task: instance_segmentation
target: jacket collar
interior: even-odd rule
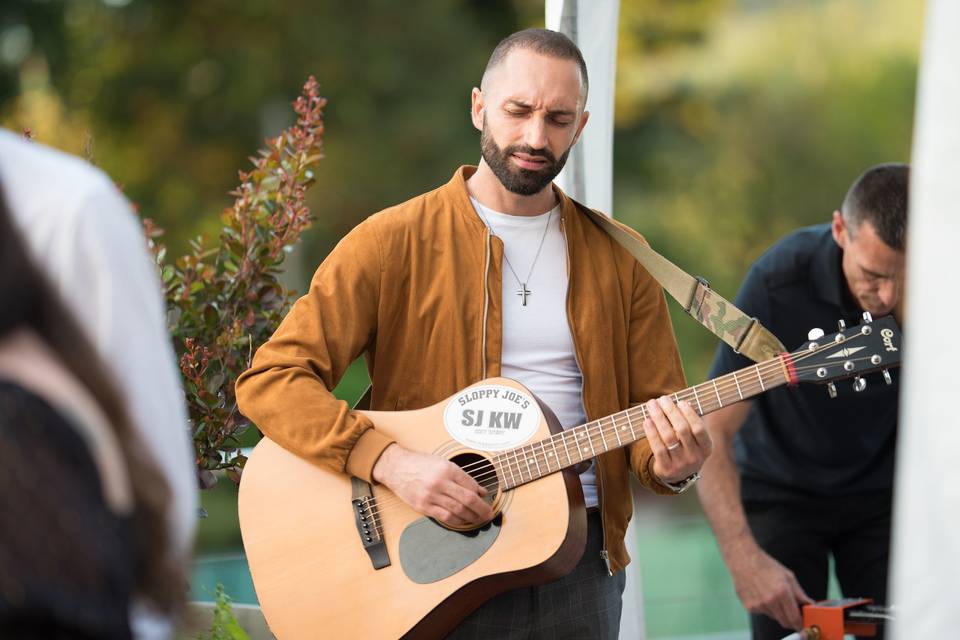
[[[442,188],[451,200],[454,207],[461,215],[468,227],[473,228],[481,232],[486,232],[486,226],[477,213],[470,199],[466,185],[466,181],[476,172],[477,166],[463,165],[456,170],[448,183]],[[556,184],[552,183],[552,188],[558,199],[561,211],[561,225],[565,228],[567,223],[576,217],[576,206],[573,200],[566,195]]]
[[[467,227],[481,233],[486,233],[487,228],[485,223],[480,218],[470,199],[466,185],[466,181],[476,172],[477,166],[463,165],[456,170],[451,179],[443,188],[444,192],[450,197],[453,207],[460,215]]]

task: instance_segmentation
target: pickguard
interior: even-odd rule
[[[400,537],[399,545],[400,565],[409,579],[418,584],[427,584],[441,580],[457,573],[481,557],[492,545],[499,535],[502,520],[502,516],[498,514],[494,520],[480,528],[466,532],[452,531],[441,526],[431,519],[426,517],[418,519],[406,527]]]

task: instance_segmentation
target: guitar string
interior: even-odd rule
[[[711,380],[680,391],[671,395],[676,400],[695,400],[690,404],[695,404],[698,394],[695,388],[700,387],[707,386],[707,389],[701,389],[701,391],[706,392],[711,398],[718,394],[723,395],[736,389],[743,389],[747,381],[741,382],[738,376],[745,372],[748,376],[750,367],[748,367],[717,379]],[[774,372],[781,372],[786,365],[778,358],[754,365],[757,374],[762,373],[765,375]],[[564,431],[568,434],[580,429],[586,432],[593,428],[593,424],[612,417],[614,415],[619,415],[636,410],[644,405],[638,405],[595,421],[592,421]],[[790,355],[794,363],[801,361],[814,354],[816,352],[810,350]],[[487,466],[486,460],[463,466],[463,470],[467,470],[476,466]],[[497,457],[501,457],[519,450],[529,445],[525,445],[516,449],[500,452]],[[807,365],[799,368],[794,367],[798,371],[806,371],[817,368]],[[819,348],[815,351],[819,351],[837,345],[832,342]],[[755,390],[758,383],[762,391],[766,386],[762,383],[752,382]],[[836,363],[828,363],[828,366],[840,366],[840,362]],[[849,341],[863,334],[857,334],[846,340]],[[716,381],[720,380],[720,382],[714,385],[709,384]],[[646,419],[645,414],[641,419]],[[721,406],[726,406],[720,402]],[[728,405],[733,403],[727,402]]]
[[[629,428],[633,431],[633,426],[629,424],[635,416],[626,415],[631,412],[638,413],[637,422],[641,424],[648,419],[647,411],[644,405],[638,405],[629,409],[575,428],[567,430],[558,435],[564,436],[569,433],[577,430],[588,438],[588,444],[593,445],[595,436],[600,436],[604,444],[607,435],[612,434],[616,437],[617,427],[622,425],[623,420],[627,420]],[[512,475],[519,474],[522,481],[525,474],[519,459],[519,452],[528,448],[534,456],[524,455],[523,459],[528,461],[526,475],[530,475],[530,465],[529,460],[535,460],[535,464],[539,463],[539,458],[532,448],[540,444],[543,451],[543,446],[550,438],[499,453],[494,459],[504,459],[507,463],[505,470],[509,471]],[[830,342],[813,350],[809,350],[795,354],[790,354],[794,364],[794,368],[798,373],[818,369],[821,365],[805,365],[797,367],[796,363],[806,359],[821,351],[834,347],[839,343]],[[490,460],[485,459],[465,466],[461,468],[475,479],[487,477],[492,473],[496,476],[496,463],[493,463],[493,471],[489,470],[491,464]],[[761,376],[757,375],[757,382],[749,382],[740,383],[736,382],[732,385],[728,382],[724,384],[724,391],[730,391],[736,386],[741,390],[746,388],[753,392],[758,390],[762,391],[766,389]],[[758,374],[762,369],[766,369],[766,373],[778,370],[782,371],[785,365],[778,357],[753,366]],[[676,393],[672,395],[675,401],[682,399],[688,400],[697,396],[692,387]],[[610,419],[614,428],[611,432],[600,424],[605,419]],[[390,506],[397,501],[404,502],[394,496],[384,501],[384,506]],[[473,470],[478,471],[480,467],[487,468],[486,472],[475,477],[469,472]],[[864,334],[858,333],[844,341],[848,342],[862,336]],[[570,458],[568,446],[564,439],[562,446],[568,453],[568,461]],[[866,356],[850,359],[854,361],[867,360]],[[514,461],[510,462],[506,457],[513,453]],[[827,366],[837,365],[842,366],[840,362],[835,363],[827,363]],[[590,431],[596,426],[598,432],[592,435]],[[586,451],[586,447],[582,447],[577,452]],[[583,459],[587,459],[595,456],[587,456]],[[633,433],[636,440],[641,440]],[[543,464],[547,463],[546,456]],[[491,486],[497,486],[498,482]]]
[[[520,475],[521,480],[528,481],[525,477],[531,475],[531,467],[541,462],[553,471],[553,458],[561,463],[561,469],[575,464],[569,444],[564,441],[560,448],[567,454],[567,464],[562,463],[561,453],[547,451],[547,447],[556,443],[557,438],[547,438],[506,453],[513,453],[513,461],[509,460],[509,456],[497,456],[504,459],[502,465],[505,477],[508,473],[512,476]],[[618,432],[625,432],[629,429],[635,440],[640,439],[636,437],[635,427],[632,423],[634,416],[622,412],[597,420],[580,433],[587,441],[575,437],[576,454],[584,459],[595,457],[588,452],[594,450],[599,439],[603,451],[621,447],[610,447],[611,440],[615,438],[619,442]],[[745,389],[753,396],[755,392],[765,390],[766,386],[758,382],[744,383],[739,385],[740,390]],[[712,397],[703,399],[709,410],[700,416],[733,403],[729,402],[725,406],[719,398],[716,401]],[[637,422],[642,424],[649,416],[645,406],[640,405],[629,410],[637,415]],[[817,369],[818,365],[809,366],[802,365],[796,369],[801,373]],[[490,474],[490,464],[486,464],[486,474]],[[483,476],[470,475],[476,479],[483,479]],[[519,451],[525,449],[522,461]],[[852,360],[868,360],[863,357]]]
[[[599,437],[604,450],[608,449],[606,442],[609,435],[616,437],[617,431],[624,429],[623,421],[627,420],[627,425],[633,433],[636,442],[646,436],[637,437],[632,423],[633,416],[621,415],[630,412],[640,413],[636,421],[641,424],[649,418],[644,405],[638,405],[629,409],[576,428],[585,427],[581,432],[588,440],[591,450],[595,449],[595,438]],[[525,475],[531,475],[531,460],[535,460],[533,464],[539,466],[541,455],[545,466],[549,464],[550,454],[546,453],[545,446],[552,438],[547,438],[541,441],[500,453],[493,458],[506,460],[506,465],[501,464],[501,468],[512,476],[519,475],[522,481]],[[492,489],[500,484],[495,462],[486,459],[461,467],[465,472],[486,489]],[[726,391],[732,390],[735,386],[742,391],[745,387],[750,393],[766,388],[759,375],[756,382],[732,383],[727,382],[717,386],[717,391],[722,388]],[[800,362],[818,352],[840,344],[832,342],[817,349],[790,355],[794,363]],[[761,369],[767,369],[766,373],[779,369],[782,370],[785,365],[777,358],[753,366],[759,374]],[[697,396],[692,387],[672,395],[675,400],[687,399]],[[403,500],[392,495],[376,507],[384,510]],[[528,462],[526,473],[519,459],[519,452],[527,447],[532,455],[524,455],[523,459]],[[798,367],[794,366],[796,372],[805,372],[816,369],[823,365],[803,365]],[[569,463],[571,457],[568,444],[564,441],[562,446],[567,453],[568,463],[551,472],[573,465]],[[845,342],[851,341],[864,334],[859,333],[849,338]],[[585,453],[588,447],[580,446],[577,453]],[[541,453],[537,453],[533,449],[538,443],[541,447]],[[603,426],[603,421],[609,419],[611,423],[610,427]],[[507,456],[512,453],[514,457],[514,462],[507,461]],[[854,361],[868,360],[866,357],[848,359]],[[475,476],[469,471],[480,471],[484,471]],[[534,479],[532,478],[513,486],[518,486]],[[495,481],[488,485],[491,474]],[[719,408],[725,405],[718,401]],[[566,430],[563,434],[569,433],[574,430]],[[596,456],[585,456],[585,460]],[[596,426],[596,433],[590,432]],[[539,478],[546,474],[538,474]],[[711,399],[709,406],[713,407]],[[829,367],[835,363],[828,363]]]
[[[607,449],[606,442],[608,436],[616,437],[617,431],[623,430],[625,419],[636,441],[646,436],[637,437],[632,422],[634,417],[628,413],[638,413],[636,424],[640,425],[649,418],[644,405],[638,405],[629,409],[575,428],[578,432],[586,437],[591,450],[595,450],[596,437],[600,437],[603,449]],[[552,439],[548,438],[541,441],[499,453],[493,460],[500,459],[507,463],[499,466],[513,477],[519,475],[522,481],[514,487],[536,478],[524,479],[525,475],[532,476],[532,466],[539,466],[541,454],[545,467],[549,462],[549,455],[544,455],[546,443]],[[488,490],[500,484],[495,462],[485,459],[462,467],[475,481],[482,480],[481,486]],[[734,383],[733,386],[728,382],[716,386],[730,392],[735,386],[741,391],[746,388],[752,394],[758,390],[762,391],[766,389],[759,374],[763,368],[766,374],[776,370],[782,371],[785,365],[777,358],[753,366],[758,374],[755,382]],[[832,342],[816,349],[791,355],[795,371],[799,373],[818,369],[822,364],[796,366],[797,363],[821,351],[835,346],[839,343]],[[692,387],[673,394],[674,400],[697,398]],[[568,445],[563,437],[575,429],[571,429],[555,435],[561,436],[563,450],[567,452],[568,464],[561,467],[573,466],[569,462],[571,457]],[[387,498],[380,508],[388,508],[399,502],[405,502],[394,495]],[[527,463],[525,471],[519,453],[525,449],[529,451],[522,456]],[[578,449],[578,454],[586,453],[588,447],[580,445]],[[849,342],[863,335],[859,333],[845,340]],[[486,482],[493,474],[495,481],[487,487]],[[602,422],[609,419],[612,427],[603,427]],[[868,357],[848,358],[853,361],[867,360]],[[537,453],[532,447],[541,445],[541,453]],[[843,366],[840,362],[827,364],[827,366]],[[480,471],[482,467],[483,472],[475,476],[471,471]],[[514,461],[509,461],[509,454],[513,454]],[[591,458],[596,456],[584,456],[583,460]],[[541,477],[546,474],[539,473],[536,477]],[[595,427],[597,433],[590,433]],[[720,407],[725,406],[719,401]],[[709,406],[713,407],[711,399]]]
[[[382,522],[380,517],[381,513],[392,512],[396,506],[403,506],[407,509],[412,509],[405,502],[393,495],[392,498],[385,501],[382,505],[376,501],[376,496],[369,510],[369,513],[374,521],[375,526],[382,532]],[[476,477],[472,476],[476,480],[484,480],[479,484],[489,491],[495,490],[500,484],[495,468],[492,472],[488,471]],[[549,475],[561,470],[559,468],[546,474],[531,478],[506,489],[504,491],[511,490],[529,482],[535,481],[544,475]],[[619,423],[613,416],[608,416],[611,420],[611,425],[616,431],[616,427],[624,425],[622,418]],[[601,432],[598,433],[590,436],[592,439],[597,436],[601,437],[605,445],[608,436]],[[752,391],[764,388],[758,383],[752,383],[752,386],[745,387]],[[805,370],[812,370],[818,368],[819,365],[801,367]],[[634,441],[638,441],[646,438],[645,433],[641,433]],[[866,360],[869,358],[863,357],[850,359],[855,361],[862,360]],[[603,427],[606,433],[610,433],[607,427]],[[573,465],[568,464],[560,468],[566,468]],[[544,465],[548,463],[544,458]],[[524,479],[521,471],[521,480]],[[492,479],[493,481],[488,483],[487,481]],[[490,478],[491,472],[494,477]]]
[[[568,463],[556,469],[552,468],[550,460],[551,454],[545,450],[549,438],[532,444],[502,453],[496,457],[501,458],[506,454],[514,453],[514,460],[501,465],[504,477],[508,471],[512,477],[519,475],[522,482],[515,484],[511,489],[549,474],[532,475],[532,468],[542,462],[552,473],[576,464],[570,462],[572,455],[567,444],[561,445],[567,453]],[[622,416],[615,414],[593,422],[584,432],[591,446],[599,443],[605,452],[608,448],[608,441],[612,438],[617,438],[616,433],[629,428],[634,437],[634,441],[638,441],[646,437],[642,430],[640,435],[636,436],[636,428],[649,418],[646,409],[642,404],[629,410],[640,414],[633,425],[633,417]],[[500,476],[497,471],[495,463],[486,460],[462,467],[465,471],[470,467],[474,467],[473,471],[483,471],[476,475],[466,471],[480,485],[489,491],[500,485]],[[765,386],[757,382],[740,384],[740,388],[752,392],[765,390]],[[398,502],[405,502],[394,495],[377,506],[384,511]],[[803,372],[817,369],[820,365],[805,365],[796,369]],[[518,452],[526,448],[530,449],[528,453],[522,456],[523,461],[527,462],[526,467],[521,463]],[[581,444],[576,452],[584,455],[588,447]],[[541,452],[535,452],[532,447],[541,446]],[[867,357],[850,359],[855,361],[867,360]],[[585,455],[581,461],[591,458],[596,456]],[[601,424],[607,420],[611,421],[609,425]],[[711,402],[709,406],[714,410]]]
[[[394,499],[386,501],[382,507],[378,503],[370,512],[375,521],[375,525],[382,531],[382,524],[380,518],[380,513],[392,511],[394,507],[399,506],[397,503],[402,503],[402,506],[411,509],[406,503],[394,496]],[[494,477],[492,482],[488,484],[485,479],[481,485],[486,489],[493,490],[500,484],[499,477]],[[531,477],[530,479],[503,490],[511,490],[528,482],[531,482],[544,476]],[[752,390],[762,389],[763,387],[757,383],[753,383],[753,387],[748,387]],[[818,368],[819,365],[808,366],[801,367],[805,370],[812,370]],[[617,421],[610,415],[612,426],[617,427]],[[639,437],[637,437],[635,441],[641,440],[645,438],[645,433],[641,433]],[[868,360],[867,357],[850,359],[854,361]],[[557,469],[542,475],[548,475],[561,470]],[[606,435],[598,433],[603,439],[604,443],[606,442]],[[487,479],[489,479],[489,472],[486,472]],[[494,470],[494,476],[496,476],[496,470]],[[474,479],[480,479],[481,476]],[[543,463],[546,464],[546,459]],[[523,479],[522,474],[520,479]],[[622,420],[620,424],[622,425]],[[633,428],[631,424],[631,429]]]

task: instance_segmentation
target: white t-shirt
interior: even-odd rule
[[[576,358],[566,307],[568,281],[566,241],[560,223],[560,205],[551,211],[537,216],[515,216],[494,211],[471,198],[473,205],[494,234],[503,241],[505,257],[502,267],[502,376],[520,381],[551,408],[564,428],[576,427],[587,422],[582,401],[582,374]],[[587,507],[597,506],[595,469],[592,464],[580,477]],[[528,293],[525,307],[520,294],[521,282],[525,282]]]
[[[54,286],[110,370],[124,398],[135,429],[172,489],[169,513],[173,543],[184,557],[190,552],[197,521],[197,486],[186,409],[170,338],[167,332],[158,274],[147,251],[143,229],[127,201],[104,173],[78,158],[23,139],[15,133],[0,128],[0,183],[13,219],[33,259]],[[136,638],[163,638],[171,636],[170,623],[135,607],[133,625]]]

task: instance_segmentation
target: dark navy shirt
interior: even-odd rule
[[[836,495],[851,495],[892,489],[899,388],[898,370],[890,370],[894,385],[886,386],[880,373],[865,375],[868,385],[862,393],[853,392],[851,380],[837,381],[838,398],[830,399],[825,385],[807,384],[775,389],[753,399],[753,406],[734,442],[737,463],[741,472],[741,493],[744,500],[768,501]],[[837,330],[837,321],[842,318],[850,328],[861,323],[862,312],[849,293],[841,269],[842,252],[833,239],[829,224],[803,228],[785,237],[756,261],[746,276],[735,302],[748,316],[754,316],[792,351],[802,346],[810,329],[819,326],[828,336]],[[721,343],[712,366],[711,378],[749,366],[752,362]]]

